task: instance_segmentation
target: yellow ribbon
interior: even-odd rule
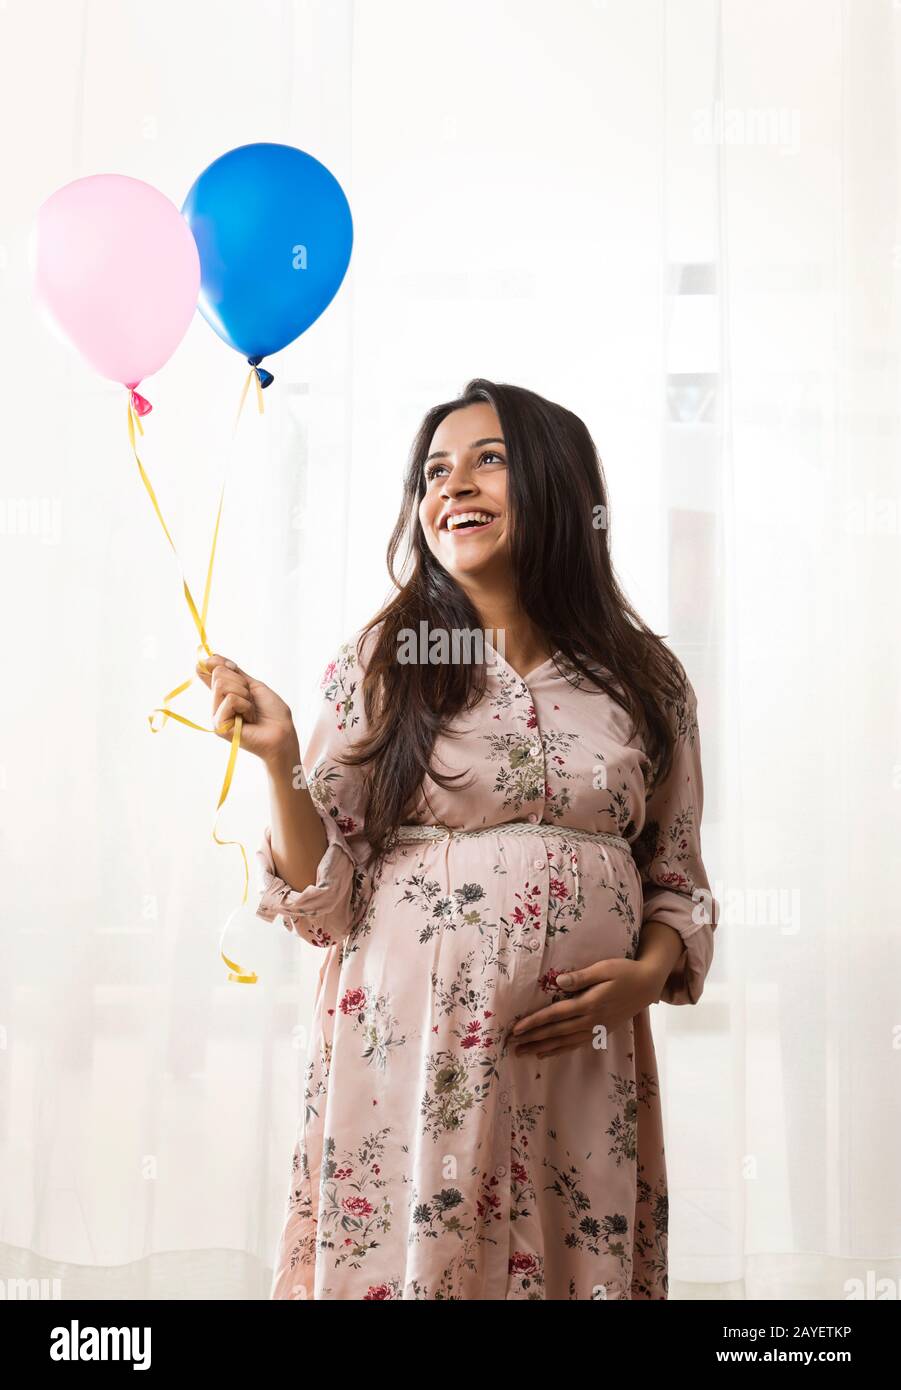
[[[264,411],[264,404],[262,387],[259,376],[255,368],[252,368],[245,382],[240,399],[233,430],[233,437],[237,428],[251,381],[251,378],[255,382],[258,408],[258,413],[262,415]]]
[[[179,565],[186,602],[200,639],[197,651],[199,664],[204,664],[203,654],[212,655],[206,631],[206,624],[217,543],[226,487],[226,481],[222,485],[207,570],[202,607],[198,609],[184,574],[174,542],[164,519],[152,485],[137,451],[136,432],[143,437],[143,425],[128,393],[128,435],[140,476],[161,526]],[[217,805],[212,837],[218,845],[237,845],[241,851],[244,869],[244,884],[241,907],[248,901],[249,871],[247,854],[243,843],[238,840],[222,840],[217,833],[219,814],[231,787],[244,720],[237,714],[233,722],[233,729],[227,766]],[[160,732],[169,718],[201,732],[217,733],[216,729],[209,729],[190,720],[169,708],[168,704],[187,689],[194,680],[192,676],[165,694],[163,706],[154,709],[148,718],[152,733]],[[257,983],[259,978],[255,972],[246,972],[222,950],[227,923],[220,939],[220,955],[229,969],[228,980],[239,983]],[[256,383],[258,413],[263,414],[264,404],[261,384],[256,370],[252,368],[244,384],[233,428],[234,438],[252,378]],[[155,715],[163,715],[158,726],[154,721]]]

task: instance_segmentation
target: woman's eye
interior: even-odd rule
[[[426,468],[425,473],[426,482],[430,482],[437,476],[440,471],[447,469],[447,465],[439,463],[433,463]],[[505,465],[505,457],[496,452],[491,451],[487,451],[480,455],[478,462],[481,464],[488,459],[493,459]]]

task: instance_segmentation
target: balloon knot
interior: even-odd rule
[[[130,392],[130,398],[133,409],[140,418],[147,414],[152,410],[152,406],[150,402],[136,391],[133,388]]]
[[[254,355],[246,359],[249,365],[255,369],[257,378],[260,385],[261,389],[265,389],[271,384],[274,379],[273,375],[268,371],[259,365],[263,359],[262,355]]]

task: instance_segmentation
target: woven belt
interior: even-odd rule
[[[623,838],[610,832],[592,832],[578,828],[554,825],[538,822],[512,821],[493,826],[470,830],[459,830],[441,825],[417,824],[401,824],[396,831],[399,841],[414,841],[455,839],[467,839],[487,835],[539,835],[543,838],[550,838],[570,840],[588,840],[602,844],[610,844],[631,853],[631,845]]]

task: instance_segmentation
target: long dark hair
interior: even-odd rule
[[[676,730],[666,704],[680,704],[686,697],[686,674],[680,661],[639,617],[619,587],[610,559],[608,498],[601,461],[585,423],[569,410],[525,388],[474,378],[457,399],[434,406],[425,415],[411,448],[400,509],[387,551],[388,570],[397,591],[359,634],[358,653],[369,633],[374,633],[362,688],[369,733],[342,762],[369,765],[365,832],[374,858],[387,850],[427,775],[447,789],[463,774],[443,775],[429,766],[436,737],[458,713],[473,709],[485,691],[486,669],[482,662],[404,663],[397,660],[402,628],[419,632],[424,619],[429,631],[480,630],[481,619],[468,596],[430,551],[416,512],[426,489],[424,465],[436,428],[451,411],[489,402],[499,418],[506,447],[508,531],[517,602],[554,652],[559,651],[584,685],[605,691],[632,717],[633,734],[641,728],[657,779],[665,776],[671,765]],[[404,546],[400,576],[396,559]]]

